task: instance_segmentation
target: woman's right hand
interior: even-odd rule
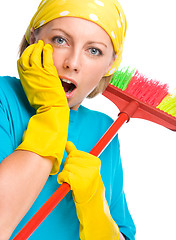
[[[56,69],[54,65],[52,56],[53,50],[52,46],[49,44],[44,45],[44,42],[40,39],[39,42],[29,46],[24,52],[20,58],[17,63],[18,70],[21,82],[28,99],[32,107],[36,109],[40,108],[42,106],[50,107],[55,106],[60,106],[68,108],[67,99]]]
[[[63,156],[67,139],[69,119],[69,108],[66,96],[53,61],[52,55],[53,51],[52,46],[48,44],[44,45],[43,41],[39,40],[39,42],[28,47],[17,62],[20,79],[25,92],[31,106],[36,109],[36,115],[32,116],[29,122],[26,132],[24,136],[24,140],[17,150],[25,150],[33,152],[44,157],[50,157],[55,160],[51,174],[56,174],[59,170]]]

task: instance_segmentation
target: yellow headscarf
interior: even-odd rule
[[[107,32],[111,39],[113,44],[116,56],[116,59],[112,67],[106,76],[112,75],[117,69],[122,59],[122,54],[124,39],[126,34],[126,30],[127,24],[125,15],[118,1],[116,0],[42,0],[39,6],[37,11],[33,17],[27,30],[25,35],[27,40],[30,44],[30,36],[31,28],[37,29],[50,21],[60,17],[64,17],[66,16],[82,18],[93,22],[97,24],[103,28]]]

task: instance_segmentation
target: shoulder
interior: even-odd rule
[[[20,81],[20,80],[14,77],[5,76],[1,76],[0,79],[0,100],[6,102],[7,102],[11,101],[13,104],[14,97],[21,96],[24,94]]]
[[[3,94],[7,96],[7,95],[11,95],[12,93],[12,95],[20,93],[20,94],[24,92],[23,91],[20,80],[18,78],[6,76],[0,76],[0,88],[1,94]]]
[[[14,146],[16,147],[18,146],[21,140],[21,135],[22,137],[23,133],[27,126],[28,122],[30,118],[34,113],[34,109],[31,108],[28,101],[21,84],[20,80],[14,77],[4,76],[6,77],[0,77],[0,118],[4,120],[0,120],[0,128],[4,130],[6,125],[6,133],[7,131],[12,140],[13,138]]]
[[[20,80],[15,77],[5,76],[0,76],[0,89],[3,89],[5,87],[6,89],[11,88],[16,85],[20,86],[18,85],[20,85]]]
[[[20,109],[29,109],[29,104],[26,96],[22,87],[21,83],[19,79],[15,77],[5,76],[0,76],[0,99],[1,107],[6,108],[13,111],[13,110],[17,108]]]

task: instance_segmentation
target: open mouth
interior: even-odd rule
[[[76,88],[76,85],[74,83],[67,79],[61,78],[62,85],[67,96],[69,95],[70,96]]]

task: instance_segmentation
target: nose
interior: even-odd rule
[[[80,51],[76,50],[71,50],[73,51],[69,51],[69,52],[65,58],[63,67],[66,69],[71,71],[78,72],[80,71],[81,63],[81,55]]]

